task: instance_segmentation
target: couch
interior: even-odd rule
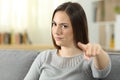
[[[40,52],[40,51],[20,50],[0,50],[0,80],[23,80],[29,69],[32,63],[37,56]],[[112,63],[112,69],[110,73],[107,78],[101,79],[98,80],[120,80],[120,68],[119,70],[120,66],[120,53],[109,53]]]
[[[36,57],[38,55],[39,51],[31,51],[25,50],[27,51],[23,50],[0,50],[0,80],[23,80],[23,79],[27,73],[32,63]]]

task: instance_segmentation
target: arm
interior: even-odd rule
[[[109,72],[110,74],[111,66],[111,62],[109,57],[107,53],[103,50],[99,44],[89,44],[91,43],[86,44],[78,43],[79,48],[83,50],[84,51],[84,55],[85,59],[89,60],[91,57],[93,60],[92,65],[91,66],[94,78],[95,77],[102,77],[100,78],[107,76],[108,74]]]
[[[95,67],[100,70],[106,68],[109,64],[110,62],[108,54],[103,50],[101,48],[100,53],[101,54],[99,54],[95,57],[94,58]]]
[[[108,73],[109,74],[111,70],[111,61],[108,55],[105,51],[101,49],[100,53],[93,58],[93,62],[94,61],[91,67],[92,69],[93,76],[97,78],[102,78],[107,77]]]

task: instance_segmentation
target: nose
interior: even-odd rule
[[[61,27],[59,26],[57,26],[55,32],[57,35],[61,34],[62,32]]]

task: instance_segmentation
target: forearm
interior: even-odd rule
[[[109,62],[109,57],[107,53],[105,51],[101,50],[100,53],[101,54],[99,54],[95,57],[94,58],[95,67],[98,69],[101,69],[99,70],[103,69],[108,66],[110,61]]]

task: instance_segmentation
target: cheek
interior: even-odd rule
[[[51,28],[51,32],[53,36],[54,33],[54,28]]]
[[[71,31],[67,31],[69,32],[65,32],[66,37],[69,38],[73,38],[73,32]]]
[[[66,32],[67,35],[72,36],[73,36],[73,31],[69,30],[70,31]]]

